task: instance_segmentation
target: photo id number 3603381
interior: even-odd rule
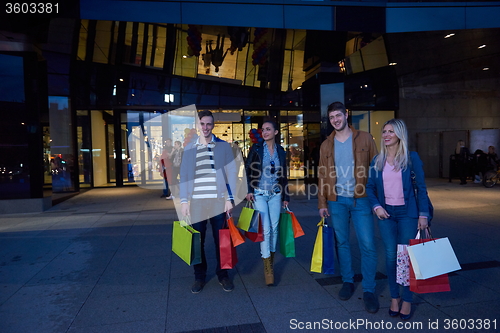
[[[59,14],[59,3],[44,2],[22,3],[11,3],[9,2],[5,4],[5,13],[8,14]]]

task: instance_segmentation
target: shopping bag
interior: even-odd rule
[[[258,232],[259,212],[253,208],[253,204],[251,201],[247,201],[246,205],[241,211],[237,227],[245,231]]]
[[[426,293],[445,292],[451,290],[449,281],[448,274],[445,274],[423,280],[417,280],[416,278],[410,262],[410,271],[409,269],[410,275],[410,291],[417,293]]]
[[[231,232],[229,227],[224,227],[219,230],[219,243],[220,265],[220,269],[231,269],[235,266],[238,261],[236,249],[232,241],[231,236]]]
[[[172,242],[172,251],[175,253],[184,261],[189,265],[195,265],[201,263],[201,242],[200,233],[193,228],[184,221],[174,221],[173,225]]]
[[[324,218],[318,223],[318,229],[316,239],[314,246],[313,251],[310,270],[314,272],[326,274],[335,274],[335,247],[334,242],[335,242],[333,230],[329,225],[324,222]]]
[[[238,229],[234,224],[234,222],[233,218],[231,214],[227,213],[226,216],[228,226],[233,244],[235,246],[237,246],[244,243],[245,241],[244,237]]]
[[[293,231],[292,220],[291,215],[285,212],[280,213],[279,228],[280,251],[283,256],[288,257],[295,257],[295,243]]]
[[[305,235],[305,234],[294,213],[290,210],[289,210],[288,206],[285,206],[285,212],[291,215],[294,238],[297,238],[301,236]]]
[[[426,293],[445,292],[451,290],[449,281],[448,274],[443,274],[438,276],[423,280],[417,280],[410,259],[410,267],[409,271],[410,275],[410,291],[417,293]],[[432,239],[420,239],[420,229],[415,239],[410,239],[410,245],[418,244],[424,242],[428,242]]]
[[[323,227],[323,274],[335,274],[335,264],[336,252],[334,228],[326,223]]]
[[[396,278],[396,282],[403,286],[410,286],[410,262],[406,244],[397,244],[397,255]]]
[[[407,248],[412,266],[416,279],[422,280],[462,269],[450,243],[448,237],[436,239],[430,238],[432,239],[424,240],[420,239],[411,243]]]
[[[246,231],[245,234],[246,237],[253,242],[260,242],[264,241],[263,227],[261,217],[259,213],[259,227],[258,232],[250,232]]]

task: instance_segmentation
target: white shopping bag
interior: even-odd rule
[[[448,238],[433,239],[425,242],[409,246],[407,248],[411,263],[417,280],[421,280],[452,272],[461,269],[460,265]]]

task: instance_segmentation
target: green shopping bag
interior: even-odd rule
[[[237,227],[245,231],[250,232],[259,232],[259,211],[254,209],[252,201],[247,201],[246,206],[242,210],[239,217]]]
[[[286,257],[295,257],[295,244],[293,228],[292,221],[292,217],[289,213],[285,212],[280,214],[279,228],[280,250],[281,254]]]
[[[189,265],[193,265],[201,263],[201,242],[200,233],[189,225],[184,221],[174,221],[173,225],[172,242],[172,251],[178,255],[181,259]]]

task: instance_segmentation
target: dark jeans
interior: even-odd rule
[[[457,163],[458,173],[461,183],[461,184],[465,184],[470,170],[469,165],[467,162],[458,161]]]
[[[175,167],[175,165],[172,169],[172,178],[170,181],[170,190],[173,195],[177,197],[178,195],[179,197],[179,182],[178,178],[180,171],[180,167]]]
[[[395,299],[400,297],[400,285],[396,282],[397,266],[397,244],[409,244],[409,239],[414,239],[417,233],[418,225],[418,219],[409,217],[407,214],[407,208],[405,205],[401,206],[396,206],[386,205],[385,208],[390,217],[379,221],[379,230],[385,246],[386,270],[391,298]],[[408,302],[412,302],[413,293],[410,291],[409,286],[403,286],[402,300]]]
[[[163,190],[163,195],[167,197],[170,195],[169,186],[167,179],[163,178],[164,180],[164,184],[165,186]]]
[[[226,215],[224,211],[225,199],[195,199],[190,202],[191,221],[193,222],[192,227],[196,230],[200,232],[202,262],[194,266],[195,279],[205,281],[207,273],[207,262],[205,254],[205,241],[208,221],[210,222],[215,245],[216,256],[217,262],[216,271],[219,281],[223,278],[228,277],[228,269],[220,269],[219,236],[219,230],[224,226]]]

